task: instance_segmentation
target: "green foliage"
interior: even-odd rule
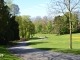
[[[70,27],[69,22],[69,13],[68,12],[66,13],[64,14],[66,15],[60,16],[55,17],[54,22],[54,31],[55,33],[61,35],[59,34],[64,34],[69,33],[69,25]],[[72,32],[76,32],[77,30],[78,21],[78,17],[76,13],[74,13],[71,15],[72,25],[72,29],[73,27]]]
[[[9,8],[6,4],[2,3],[0,3],[0,38],[1,36],[0,40],[0,44],[8,44],[8,42],[15,39],[19,39],[19,36],[18,31],[19,31],[18,27],[18,23],[16,22],[15,21],[15,17],[13,15],[12,17],[9,11]],[[15,36],[15,37],[14,38],[14,36]]]
[[[52,33],[53,28],[52,25],[52,21],[48,21],[48,23],[46,27],[47,27],[47,31],[48,33]]]
[[[41,24],[37,24],[36,30],[38,33],[42,31],[42,25]]]
[[[10,20],[11,20],[10,23],[10,29],[12,30],[11,34],[12,33],[11,37],[13,34],[13,39],[11,40],[19,40],[20,39],[19,36],[19,25],[17,21],[15,20],[15,16],[12,16]]]
[[[22,15],[24,16],[16,16],[16,20],[19,24],[19,34],[21,37],[22,38],[26,38],[27,40],[34,35],[35,31],[35,26],[34,25],[30,20],[30,16]]]
[[[35,32],[38,33],[49,33],[48,30],[48,24],[47,26],[48,22],[48,17],[46,16],[42,17],[44,18],[38,17],[37,16],[33,22],[35,26]]]
[[[1,43],[5,44],[10,41],[6,38],[6,36],[5,35],[10,33],[7,33],[9,29],[10,25],[9,27],[10,23],[9,24],[10,20],[10,15],[8,9],[8,5],[7,7],[4,3],[0,3],[0,36],[1,36],[0,40],[1,40],[0,44],[3,44]]]
[[[42,34],[47,33],[45,34],[49,33],[47,34],[56,33],[58,35],[65,34],[69,34],[70,27],[69,16],[69,12],[66,12],[65,14],[61,16],[57,16],[53,19],[52,17],[52,19],[48,19],[48,17],[44,18],[45,17],[40,18],[42,17],[36,17],[33,22],[35,26],[35,32],[38,33],[44,33]],[[72,28],[72,32],[75,33],[73,32],[78,32],[80,29],[79,28],[78,21],[79,21],[77,13],[73,13],[71,14]]]

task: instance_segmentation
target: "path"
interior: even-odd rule
[[[32,48],[28,46],[26,46],[27,41],[26,43],[26,41],[22,42],[19,42],[19,44],[13,47],[7,49],[11,52],[11,53],[20,57],[24,60],[80,60],[80,55],[67,54],[54,52],[46,51]]]

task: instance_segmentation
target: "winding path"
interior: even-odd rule
[[[27,42],[25,41],[23,42],[19,42],[18,45],[17,45],[13,47],[8,48],[9,51],[13,54],[17,56],[18,56],[24,60],[80,60],[80,55],[67,54],[54,52],[46,51],[32,48],[28,46],[26,46]]]

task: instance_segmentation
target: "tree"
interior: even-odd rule
[[[4,3],[4,0],[0,0],[0,4]]]
[[[40,33],[41,31],[40,27],[42,27],[40,23],[41,22],[39,21],[43,19],[39,16],[36,16],[36,19],[35,17],[33,23],[35,26],[35,31],[36,33]]]
[[[60,35],[60,26],[61,22],[60,19],[61,21],[60,16],[58,16],[54,18],[54,32],[58,35]]]
[[[47,27],[48,18],[49,17],[46,16],[42,17],[42,19],[40,21],[41,26],[42,24],[42,28],[41,33],[49,33],[47,32],[47,28],[46,25]]]
[[[48,33],[52,33],[53,28],[52,25],[52,21],[48,21],[47,25],[46,28],[47,26],[47,31]]]
[[[37,31],[37,33],[41,33],[42,29],[42,23],[41,25],[40,23],[36,25]]]
[[[31,21],[30,24],[30,33],[31,39],[35,33],[35,26]]]
[[[19,24],[19,34],[21,37],[22,38],[26,38],[27,40],[35,34],[35,27],[31,20],[30,21],[30,16],[26,15],[22,15],[24,16],[16,16],[16,20]]]
[[[0,38],[1,42],[0,44],[6,44],[12,39],[11,36],[12,38],[10,27],[10,18],[11,16],[8,10],[9,10],[8,6],[4,4],[4,0],[0,0],[0,32],[1,40]],[[9,32],[9,33],[8,34],[8,32]]]
[[[66,30],[66,26],[65,21],[64,21],[62,16],[56,16],[54,19],[53,24],[54,22],[53,28],[54,26],[54,32],[58,35],[64,34],[67,29]]]
[[[54,22],[53,28],[54,27],[54,31],[55,31],[55,33],[57,33],[57,35],[66,34],[69,33],[69,26],[71,26],[69,25],[69,19],[68,18],[69,18],[69,12],[66,12],[65,15],[62,15],[62,16],[56,16],[53,21]],[[72,13],[72,18],[71,19],[74,21],[72,22],[72,32],[77,32],[77,25],[78,25],[78,17],[76,13]],[[65,15],[67,15],[65,16]],[[67,17],[66,17],[67,16]]]
[[[77,32],[79,32],[80,34],[80,19],[78,22],[77,28]]]
[[[14,16],[18,14],[19,14],[19,6],[16,4],[12,4],[11,7],[12,7],[11,12],[12,15]]]
[[[55,0],[57,1],[53,0],[52,1],[50,9],[51,9],[50,12],[51,10],[55,12],[53,13],[57,12],[59,15],[59,13],[63,13],[65,15],[64,13],[67,12],[69,12],[69,18],[70,30],[70,49],[72,49],[72,19],[71,21],[72,14],[71,16],[72,12],[77,11],[79,10],[80,4],[80,0]],[[66,15],[66,17],[67,17],[67,16]]]
[[[15,20],[15,16],[12,16],[10,20],[11,20],[10,23],[10,28],[13,32],[14,38],[13,36],[13,40],[19,40],[20,39],[19,34],[19,23]]]

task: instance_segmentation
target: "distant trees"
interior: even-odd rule
[[[58,35],[63,34],[69,33],[69,18],[68,20],[69,16],[69,13],[67,13],[69,12],[65,13],[65,15],[61,16],[56,16],[53,22],[54,22],[54,29]],[[72,18],[71,19],[73,20],[72,25],[72,32],[77,32],[78,19],[78,17],[76,13],[72,13]],[[67,16],[68,17],[65,16],[66,14]]]
[[[61,34],[64,33],[64,30],[66,30],[64,27],[65,27],[64,21],[61,16],[58,16],[54,18],[54,21],[53,22],[54,22],[54,31],[56,34],[59,35]],[[63,30],[64,29],[64,30]]]
[[[35,17],[33,22],[35,26],[35,31],[36,33],[40,33],[42,30],[42,26],[40,22],[42,18],[39,16],[36,17],[36,19]]]
[[[51,19],[49,22],[48,20],[46,27],[47,29],[47,33],[53,33],[53,25]]]
[[[42,17],[42,18],[38,16],[38,17],[35,18],[33,22],[35,26],[35,32],[38,33],[51,33],[53,31],[52,28],[52,22],[50,21],[53,21],[49,19],[48,16],[46,16]]]
[[[57,34],[57,35],[62,35],[62,34],[69,34],[69,31],[70,29],[69,29],[70,24],[69,24],[69,12],[64,13],[65,15],[62,15],[62,16],[56,16],[55,17],[51,19],[51,18],[48,18],[48,16],[46,16],[46,18],[44,19],[44,17],[41,18],[41,17],[38,16],[38,17],[35,18],[33,22],[35,26],[35,31],[36,33],[46,33],[47,34],[48,33],[48,34]],[[76,33],[76,32],[79,32],[79,30],[80,28],[79,28],[79,24],[78,23],[79,23],[79,19],[78,19],[78,16],[77,13],[74,12],[74,13],[71,14],[73,16],[71,18],[73,22],[72,22],[72,33]],[[36,19],[36,18],[38,18]],[[38,17],[39,17],[39,18]],[[38,19],[38,20],[37,20]]]

